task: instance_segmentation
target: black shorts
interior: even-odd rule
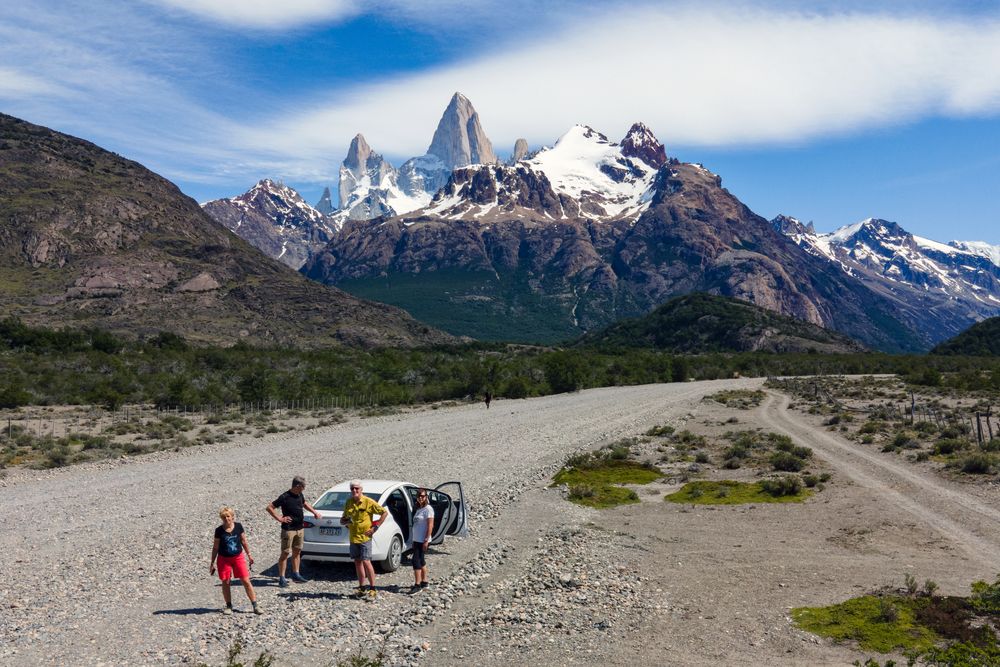
[[[411,557],[412,566],[414,570],[422,569],[426,565],[424,544],[422,543],[415,543],[412,550]]]

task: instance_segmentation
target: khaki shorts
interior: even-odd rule
[[[281,533],[281,550],[282,554],[287,554],[294,550],[302,550],[304,539],[304,529],[298,530],[283,530]]]

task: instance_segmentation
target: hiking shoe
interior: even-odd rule
[[[409,588],[408,593],[412,595],[422,590],[420,585],[418,584],[414,584]]]
[[[351,596],[357,599],[362,599],[366,596],[367,590],[365,587],[359,586]]]
[[[298,572],[294,572],[290,575],[290,579],[291,579],[297,582],[304,583],[310,581]]]
[[[288,578],[287,580],[285,577],[279,577],[279,579],[278,586],[284,588],[289,586]]]
[[[262,615],[263,613],[257,602],[253,602],[253,613],[257,615]]]
[[[222,613],[223,615],[227,615],[228,616],[233,614],[233,610],[231,606],[227,606],[223,608]]]
[[[371,588],[366,592],[366,596],[368,600],[375,600],[377,597],[377,593],[375,588]]]
[[[420,587],[421,589],[425,589],[429,587],[429,583],[427,581],[423,581],[422,583],[421,581]]]

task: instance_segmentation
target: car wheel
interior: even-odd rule
[[[395,535],[392,539],[386,558],[379,562],[379,568],[383,573],[387,573],[395,571],[400,567],[402,560],[403,544],[399,535]]]

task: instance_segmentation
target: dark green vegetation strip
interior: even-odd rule
[[[1000,647],[995,629],[1000,619],[1000,577],[992,584],[980,581],[973,583],[970,597],[936,596],[937,585],[928,579],[922,590],[918,589],[915,578],[907,573],[905,588],[866,595],[826,607],[796,608],[791,611],[792,620],[804,630],[840,641],[857,641],[860,648],[886,653],[894,651],[903,651],[910,665],[920,664],[941,667],[983,667],[1000,665]],[[869,658],[865,665],[879,665],[878,661]]]
[[[10,319],[0,322],[0,408],[25,405],[154,403],[161,407],[191,406],[248,401],[320,399],[361,393],[378,396],[379,403],[391,405],[460,398],[490,389],[495,397],[520,398],[594,387],[733,377],[825,373],[889,373],[914,374],[955,372],[941,382],[983,383],[1000,387],[1000,361],[964,357],[927,357],[872,354],[834,355],[745,353],[681,356],[641,349],[601,350],[578,348],[567,350],[496,344],[483,344],[415,350],[304,350],[255,348],[240,344],[227,348],[195,347],[169,332],[141,342],[122,341],[100,330],[54,330],[29,327]]]
[[[765,349],[771,352],[843,352],[860,351],[864,347],[842,334],[735,299],[702,293],[693,293],[668,300],[649,313],[636,319],[623,319],[603,330],[587,334],[580,343],[586,345],[620,347],[649,347],[684,353],[713,352],[738,352],[753,349]]]
[[[730,480],[712,481],[703,480],[690,482],[676,492],[665,496],[665,500],[676,503],[693,504],[726,505],[753,503],[778,503],[801,502],[813,494],[812,490],[803,488],[797,477],[785,476],[774,480],[766,480],[762,482],[747,483]]]
[[[961,355],[1000,356],[1000,317],[994,317],[975,324],[964,332],[947,341],[940,344],[932,350],[932,354]]]

